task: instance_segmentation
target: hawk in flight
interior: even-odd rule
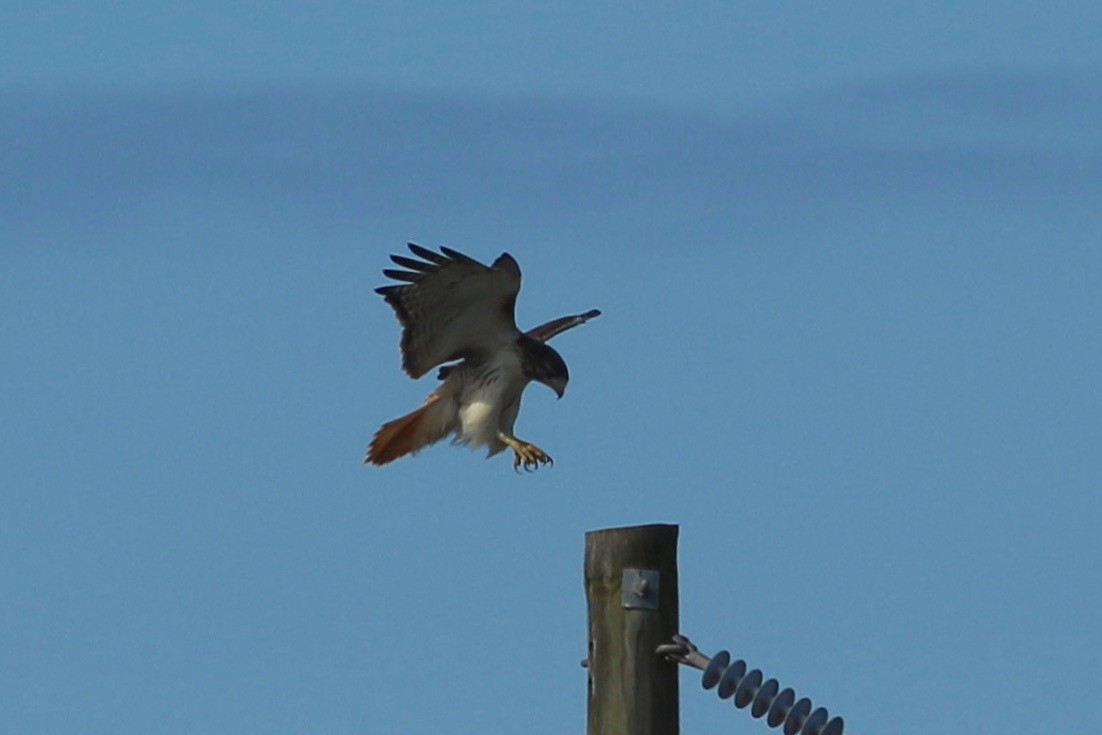
[[[394,310],[403,328],[401,339],[402,367],[415,380],[440,364],[438,379],[443,381],[419,409],[382,425],[368,448],[365,463],[383,465],[454,434],[453,441],[474,447],[487,446],[491,457],[509,447],[514,453],[514,469],[532,470],[553,461],[541,448],[517,438],[513,432],[523,390],[532,380],[546,384],[561,398],[569,379],[568,368],[559,353],[545,343],[549,338],[600,315],[597,310],[556,319],[524,333],[515,324],[514,309],[521,282],[520,266],[508,253],[500,255],[490,267],[450,248],[441,247],[439,253],[411,243],[408,247],[418,259],[392,254],[393,262],[407,270],[386,269],[382,274],[400,283],[375,289]]]

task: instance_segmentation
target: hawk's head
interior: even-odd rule
[[[555,391],[560,399],[563,395],[569,379],[569,371],[563,359],[558,352],[543,342],[522,335],[518,341],[522,358],[522,365],[525,375],[530,379],[543,383]]]

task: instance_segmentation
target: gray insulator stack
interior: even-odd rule
[[[750,706],[750,714],[756,718],[765,717],[768,725],[775,728],[783,726],[784,735],[842,735],[845,721],[840,717],[830,718],[828,711],[823,707],[813,708],[811,700],[805,697],[797,700],[795,691],[790,688],[781,689],[777,680],[772,678],[764,681],[762,672],[758,669],[747,671],[747,664],[741,658],[732,662],[728,651],[721,651],[713,657],[704,670],[701,683],[706,690],[718,687],[718,696],[722,699],[733,698],[734,706],[741,709]]]

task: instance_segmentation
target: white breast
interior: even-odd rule
[[[465,370],[455,376],[463,385],[460,395],[460,406],[459,411],[460,425],[456,439],[474,447],[488,446],[492,452],[500,451],[504,446],[497,437],[501,422],[502,411],[517,400],[527,381],[523,376],[518,356],[510,350],[501,352],[499,359],[490,365],[471,371]]]
[[[498,442],[497,435],[499,425],[500,407],[497,402],[491,399],[478,399],[462,405],[459,412],[461,425],[459,431],[459,439],[473,447],[484,446],[492,446]]]

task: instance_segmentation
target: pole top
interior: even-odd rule
[[[664,530],[676,533],[679,529],[678,524],[673,524],[656,523],[631,526],[616,527],[601,529],[596,529],[586,532],[587,537],[594,535],[610,533],[645,532],[645,531],[660,532]]]

